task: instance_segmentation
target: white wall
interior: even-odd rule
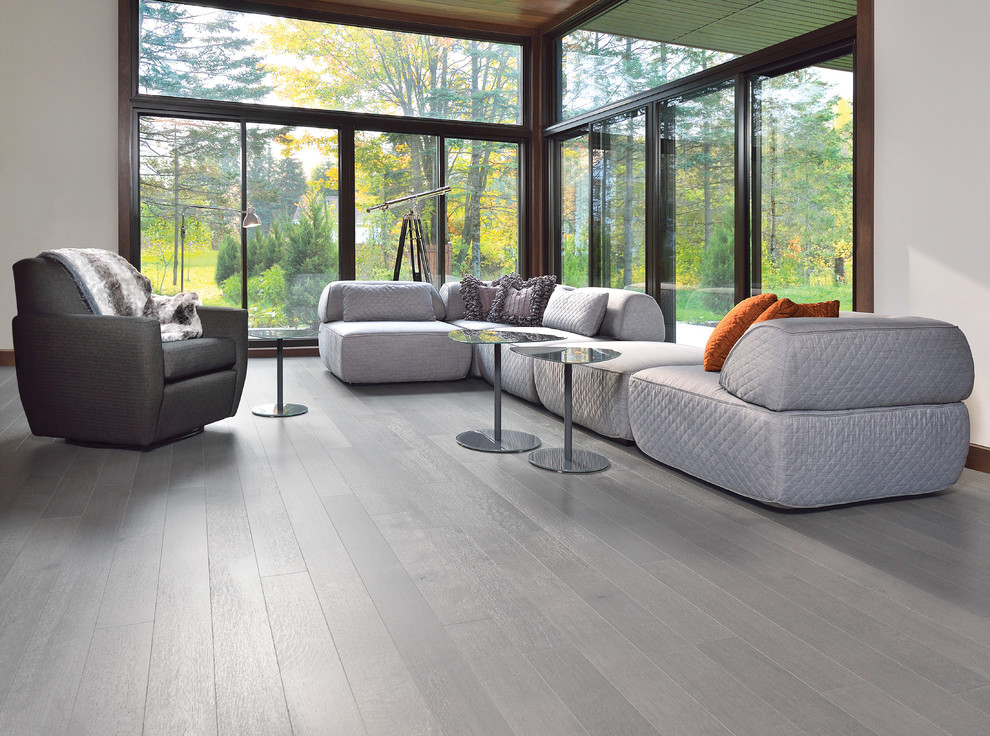
[[[876,312],[921,315],[945,320],[961,326],[971,345],[976,365],[976,386],[969,401],[973,443],[990,447],[990,179],[990,83],[987,76],[990,65],[986,36],[990,23],[990,2],[986,0],[874,0],[876,55],[876,220]]]
[[[37,255],[41,250],[60,247],[100,247],[117,250],[116,140],[117,0],[19,0],[4,3],[0,32],[0,222],[0,349],[12,349],[11,320],[16,312],[11,266],[19,258]]]

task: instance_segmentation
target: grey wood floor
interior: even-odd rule
[[[310,414],[285,420],[254,418],[249,407],[274,399],[274,360],[252,360],[241,412],[198,436],[148,453],[80,448],[30,435],[18,399],[13,369],[0,369],[0,734],[260,734],[468,735],[653,734],[764,736],[990,734],[990,477],[967,470],[955,488],[928,497],[813,512],[782,512],[761,507],[664,468],[630,448],[576,431],[576,444],[608,454],[614,466],[600,475],[565,477],[532,468],[524,455],[493,456],[460,448],[453,435],[491,422],[491,388],[477,380],[431,385],[347,387],[329,376],[315,357],[286,360],[286,399],[310,405]],[[505,426],[537,433],[551,446],[560,443],[559,419],[507,396]]]

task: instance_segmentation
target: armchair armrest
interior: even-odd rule
[[[164,366],[159,324],[153,319],[82,314],[40,314],[16,315],[12,322],[19,392],[33,434],[118,444],[150,444],[154,439],[164,386]]]
[[[197,307],[197,312],[201,319],[204,337],[225,337],[233,340],[235,347],[235,369],[237,374],[236,383],[230,417],[235,414],[240,401],[245,380],[248,352],[248,314],[245,309],[209,306]]]

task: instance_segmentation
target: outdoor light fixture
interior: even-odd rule
[[[184,291],[184,247],[186,235],[185,218],[185,212],[189,209],[200,209],[233,212],[244,214],[244,217],[241,223],[241,227],[246,229],[259,226],[262,224],[253,207],[249,205],[246,210],[213,206],[199,205],[187,205],[182,209],[181,216],[181,220],[180,235],[181,239],[180,262],[180,291]]]

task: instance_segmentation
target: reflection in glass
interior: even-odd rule
[[[664,104],[661,111],[661,285],[660,304],[665,316],[668,339],[674,334],[677,342],[703,345],[715,324],[732,308],[734,301],[734,91],[729,85],[701,94],[676,98]]]
[[[253,124],[247,126],[248,163],[247,170],[248,199],[261,217],[262,226],[249,231],[247,236],[248,302],[250,325],[260,327],[301,327],[316,325],[316,304],[324,287],[339,275],[338,240],[338,135],[336,130]],[[239,243],[226,238],[221,245],[215,279],[224,291],[240,288]]]
[[[154,293],[172,295],[182,290],[198,292],[204,304],[241,306],[240,282],[231,286],[229,293],[224,293],[214,279],[221,243],[230,238],[238,244],[237,256],[239,260],[240,224],[243,216],[237,212],[189,208],[185,213],[186,238],[181,246],[180,227],[183,210],[189,205],[194,205],[241,210],[240,171],[241,165],[240,126],[235,123],[144,116],[139,121],[140,264],[142,272],[150,279]]]
[[[754,223],[753,288],[801,302],[840,301],[840,309],[852,310],[852,262],[853,142],[852,73],[850,56],[829,63],[839,69],[812,67],[770,78],[763,77],[753,80],[753,112],[754,144],[753,191],[757,204]]]
[[[516,124],[521,123],[520,85],[521,45],[402,32],[233,11],[154,0],[140,0],[139,92],[147,94],[239,102],[260,102],[273,105],[426,118]]]
[[[447,249],[445,261],[448,269],[448,280],[459,280],[468,273],[484,280],[490,280],[504,274],[518,271],[519,218],[518,213],[518,148],[517,144],[465,139],[446,139],[446,184],[452,187],[446,198]]]
[[[562,73],[561,118],[566,119],[643,91],[654,88],[734,58],[737,55],[580,29],[564,36],[561,41]]]
[[[438,141],[434,136],[389,133],[359,132],[355,136],[355,193],[357,209],[355,231],[356,279],[361,280],[388,280],[392,278],[404,215],[412,210],[421,216],[425,235],[431,246],[427,252],[431,274],[438,275],[437,231],[436,226],[437,198],[429,198],[369,213],[365,209],[393,199],[438,188],[436,168]],[[409,244],[407,240],[399,280],[411,280],[412,274],[409,258]]]
[[[589,285],[589,228],[590,194],[589,157],[588,138],[585,134],[563,141],[559,145],[561,190],[560,195],[561,245],[561,265],[562,271],[560,282],[566,285],[578,287]]]
[[[645,291],[646,228],[645,219],[646,191],[646,119],[645,108],[593,126],[592,141],[595,149],[592,154],[593,218],[592,228],[591,285]]]

